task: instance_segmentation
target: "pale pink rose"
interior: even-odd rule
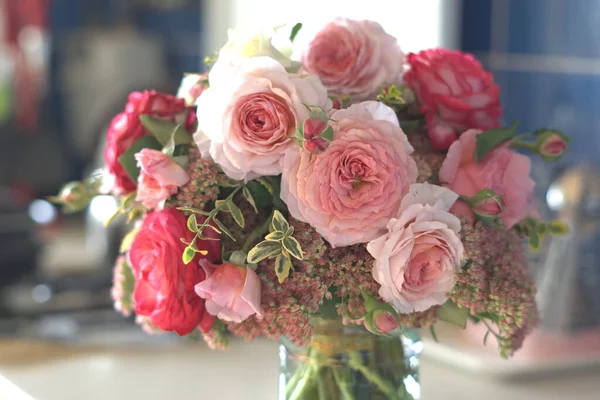
[[[239,60],[238,64],[217,62],[209,74],[210,88],[204,91],[198,100],[198,131],[194,138],[203,156],[209,155],[218,164],[228,176],[234,179],[247,181],[260,176],[277,175],[281,173],[280,161],[289,148],[295,145],[292,139],[297,126],[309,117],[309,112],[305,105],[317,106],[327,111],[332,107],[324,87],[316,76],[288,74],[280,63],[269,57],[255,57]]]
[[[382,103],[370,101],[353,105],[347,109],[337,111],[331,115],[334,138],[327,149],[318,155],[295,148],[289,150],[283,162],[283,171],[281,187],[281,199],[287,204],[290,214],[297,219],[310,224],[334,247],[367,242],[382,234],[390,218],[396,215],[403,197],[408,191],[409,185],[415,182],[417,177],[416,163],[410,155],[413,150],[399,124],[395,112]]]
[[[229,264],[214,265],[204,258],[200,263],[207,275],[207,279],[196,285],[195,290],[198,296],[206,300],[206,311],[222,320],[239,323],[256,313],[259,317],[263,314],[260,306],[261,290],[260,280],[254,270],[248,267]]]
[[[332,94],[345,95],[350,95],[358,99],[373,98],[381,88],[387,84],[397,83],[401,81],[405,65],[405,57],[394,37],[385,32],[381,25],[374,21],[362,20],[354,20],[338,17],[327,24],[314,35],[302,50],[301,59],[304,70],[309,73],[318,75],[325,86]]]
[[[136,201],[141,202],[147,209],[156,209],[161,210],[164,206],[165,202],[169,197],[177,192],[179,187],[184,185],[188,182],[189,177],[186,171],[165,154],[156,150],[146,148],[135,154],[137,163],[141,170],[138,179],[138,185]]]
[[[504,146],[495,149],[490,152],[478,163],[474,161],[474,152],[476,148],[476,136],[482,131],[476,130],[469,130],[461,135],[458,141],[454,142],[451,146],[440,170],[439,177],[441,182],[460,195],[470,197],[485,189],[490,189],[501,196],[503,208],[500,214],[505,226],[509,228],[526,217],[536,214],[533,195],[535,183],[530,176],[530,159]]]
[[[464,249],[458,234],[460,230],[460,219],[447,212],[459,196],[446,188],[427,184],[413,184],[409,193],[403,200],[397,217],[389,220],[387,233],[369,243],[366,248],[375,259],[373,277],[381,286],[378,294],[402,313],[424,311],[435,305],[441,305],[447,300],[454,286],[456,274],[461,269],[461,260]]]

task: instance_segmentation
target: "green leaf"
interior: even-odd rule
[[[437,313],[439,320],[451,323],[460,327],[464,329],[466,325],[469,314],[469,309],[467,308],[459,307],[457,304],[450,300],[449,300],[438,309]]]
[[[541,241],[537,231],[531,231],[529,237],[529,248],[532,252],[536,252],[540,249],[541,243]]]
[[[298,23],[294,25],[291,31],[289,39],[292,43],[294,41],[296,37],[303,25],[302,23]]]
[[[299,260],[303,260],[304,256],[303,257],[303,252],[300,244],[295,238],[291,237],[286,237],[282,240],[282,244],[286,251],[290,253],[293,257]]]
[[[258,209],[263,209],[272,207],[273,202],[273,197],[271,193],[266,189],[264,185],[255,181],[251,181],[246,184],[246,187],[252,196]]]
[[[249,251],[247,259],[248,263],[257,263],[267,258],[277,256],[275,255],[281,254],[281,244],[277,242],[267,241],[262,241]]]
[[[242,190],[242,193],[247,202],[251,205],[255,212],[258,213],[258,211],[254,198],[249,190],[245,185]]]
[[[141,115],[139,118],[144,126],[158,141],[163,147],[167,146],[170,142],[173,142],[173,146],[184,144],[190,144],[193,142],[192,137],[184,128],[168,120],[154,118],[148,115]]]
[[[490,332],[489,329],[484,336],[483,341],[483,345],[485,346],[487,342]]]
[[[473,260],[467,260],[461,267],[461,269],[465,271],[470,269],[473,263]]]
[[[291,225],[285,233],[285,236],[292,236],[294,232],[294,227],[292,226]]]
[[[481,161],[487,153],[503,143],[513,138],[518,125],[517,123],[513,123],[512,127],[494,128],[481,133],[476,136],[476,149],[474,155],[475,162]]]
[[[325,131],[321,133],[320,137],[328,141],[332,141],[333,139],[334,132],[332,127],[330,126],[328,126]]]
[[[246,254],[242,251],[234,251],[230,256],[228,259],[230,263],[241,266],[245,265],[246,261]]]
[[[131,246],[132,243],[140,229],[139,227],[133,229],[128,233],[126,234],[121,242],[119,253],[124,253],[128,251]]]
[[[436,343],[440,343],[439,342],[435,329],[434,325],[430,326],[430,332],[432,337]]]
[[[138,139],[118,160],[131,179],[135,182],[137,182],[140,170],[135,159],[134,155],[139,152],[144,148],[148,148],[161,151],[162,147],[158,141],[153,137],[148,136]]]
[[[273,217],[271,223],[271,231],[279,231],[284,233],[288,230],[289,226],[288,222],[278,210],[274,210]]]
[[[231,201],[227,203],[231,214],[235,222],[242,228],[243,228],[245,224],[245,220],[244,216],[242,212],[236,204],[232,201]]]
[[[236,240],[234,236],[229,230],[226,226],[222,224],[222,222],[215,218],[213,218],[213,222],[216,224],[220,231],[226,235],[235,242]],[[210,227],[210,225],[207,225],[207,227]]]
[[[194,257],[195,256],[195,252],[190,246],[186,247],[182,255],[182,259],[184,263],[186,265],[190,263]]]
[[[216,200],[215,203],[215,208],[216,208],[223,212],[230,212],[230,202],[226,200]]]
[[[278,278],[279,283],[283,283],[287,278],[292,267],[292,262],[290,258],[286,257],[279,253],[275,261],[275,271]]]
[[[195,214],[191,214],[188,218],[187,222],[187,226],[188,230],[195,233],[198,232],[198,226],[196,216]]]
[[[562,236],[566,235],[569,231],[568,225],[562,221],[558,220],[553,220],[547,224],[548,229],[551,234],[557,236]]]
[[[256,179],[256,182],[260,183],[269,193],[270,195],[274,195],[273,185],[271,183],[267,178],[263,177]]]
[[[177,209],[181,211],[194,213],[206,216],[210,215],[210,213],[203,210],[198,209],[193,207],[187,206],[183,206],[185,207],[178,207]]]
[[[313,118],[318,119],[325,122],[329,121],[327,114],[322,108],[314,106],[307,106],[310,112],[309,114],[309,118]]]
[[[283,232],[279,231],[275,231],[270,233],[265,237],[265,240],[279,242],[284,239],[285,235]]]

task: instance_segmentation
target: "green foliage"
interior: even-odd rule
[[[153,137],[147,136],[139,139],[118,159],[124,169],[132,180],[135,182],[137,181],[140,171],[134,156],[144,148],[148,148],[156,150],[162,150],[162,146],[158,140]]]
[[[244,186],[242,190],[242,193],[247,202],[251,205],[255,212],[256,213],[258,213],[258,210],[255,199],[250,191],[247,186]]]
[[[167,147],[170,143],[173,148],[178,145],[186,144],[190,144],[193,142],[192,137],[183,127],[168,120],[154,118],[148,115],[141,115],[139,118],[144,127],[152,134],[163,147]]]
[[[476,147],[474,155],[475,162],[479,162],[484,158],[486,154],[502,144],[514,138],[518,123],[515,122],[511,127],[495,128],[482,132],[476,136]]]
[[[294,25],[291,31],[290,36],[289,38],[292,43],[301,29],[303,25],[302,23],[298,23]]]
[[[303,261],[304,255],[299,242],[292,236],[294,231],[280,211],[274,210],[272,214],[268,225],[270,233],[265,236],[264,240],[255,245],[248,253],[248,263],[257,263],[266,259],[275,258],[275,270],[280,283],[286,280],[292,267],[292,257]]]
[[[451,323],[464,329],[466,326],[467,320],[469,316],[469,309],[458,306],[457,304],[450,300],[449,300],[437,310],[437,315],[439,320]]]

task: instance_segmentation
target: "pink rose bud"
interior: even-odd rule
[[[551,133],[546,135],[542,135],[539,139],[539,152],[542,156],[546,157],[555,158],[562,156],[566,152],[567,148],[567,144],[564,138],[560,135],[556,133]]]
[[[342,101],[338,98],[333,98],[332,101],[332,108],[335,109],[339,110],[342,109]]]
[[[316,118],[309,118],[303,123],[304,143],[304,149],[309,152],[314,153],[318,153],[322,152],[329,146],[329,141],[320,136],[329,129],[328,123],[322,119]]]
[[[81,182],[70,182],[63,187],[57,197],[52,197],[49,199],[55,203],[63,205],[65,212],[75,212],[84,209],[89,203],[93,196],[86,186],[86,185]]]
[[[381,310],[376,310],[373,314],[373,326],[380,332],[378,333],[387,334],[394,330],[398,327],[397,317],[391,313],[387,311]]]
[[[501,198],[488,198],[481,201],[475,205],[474,210],[475,214],[485,216],[498,216],[503,210],[503,204]]]

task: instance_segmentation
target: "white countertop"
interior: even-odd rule
[[[228,352],[214,352],[199,343],[161,346],[96,348],[76,347],[37,342],[0,342],[0,400],[97,400],[103,399],[116,400],[210,399],[277,400],[278,356],[276,343],[260,340],[253,343],[234,341]],[[531,400],[600,399],[600,375],[597,369],[557,378],[524,382],[504,382],[466,373],[455,368],[441,365],[424,357],[421,368],[422,400],[456,399],[465,400]],[[18,395],[17,387],[30,396]]]

